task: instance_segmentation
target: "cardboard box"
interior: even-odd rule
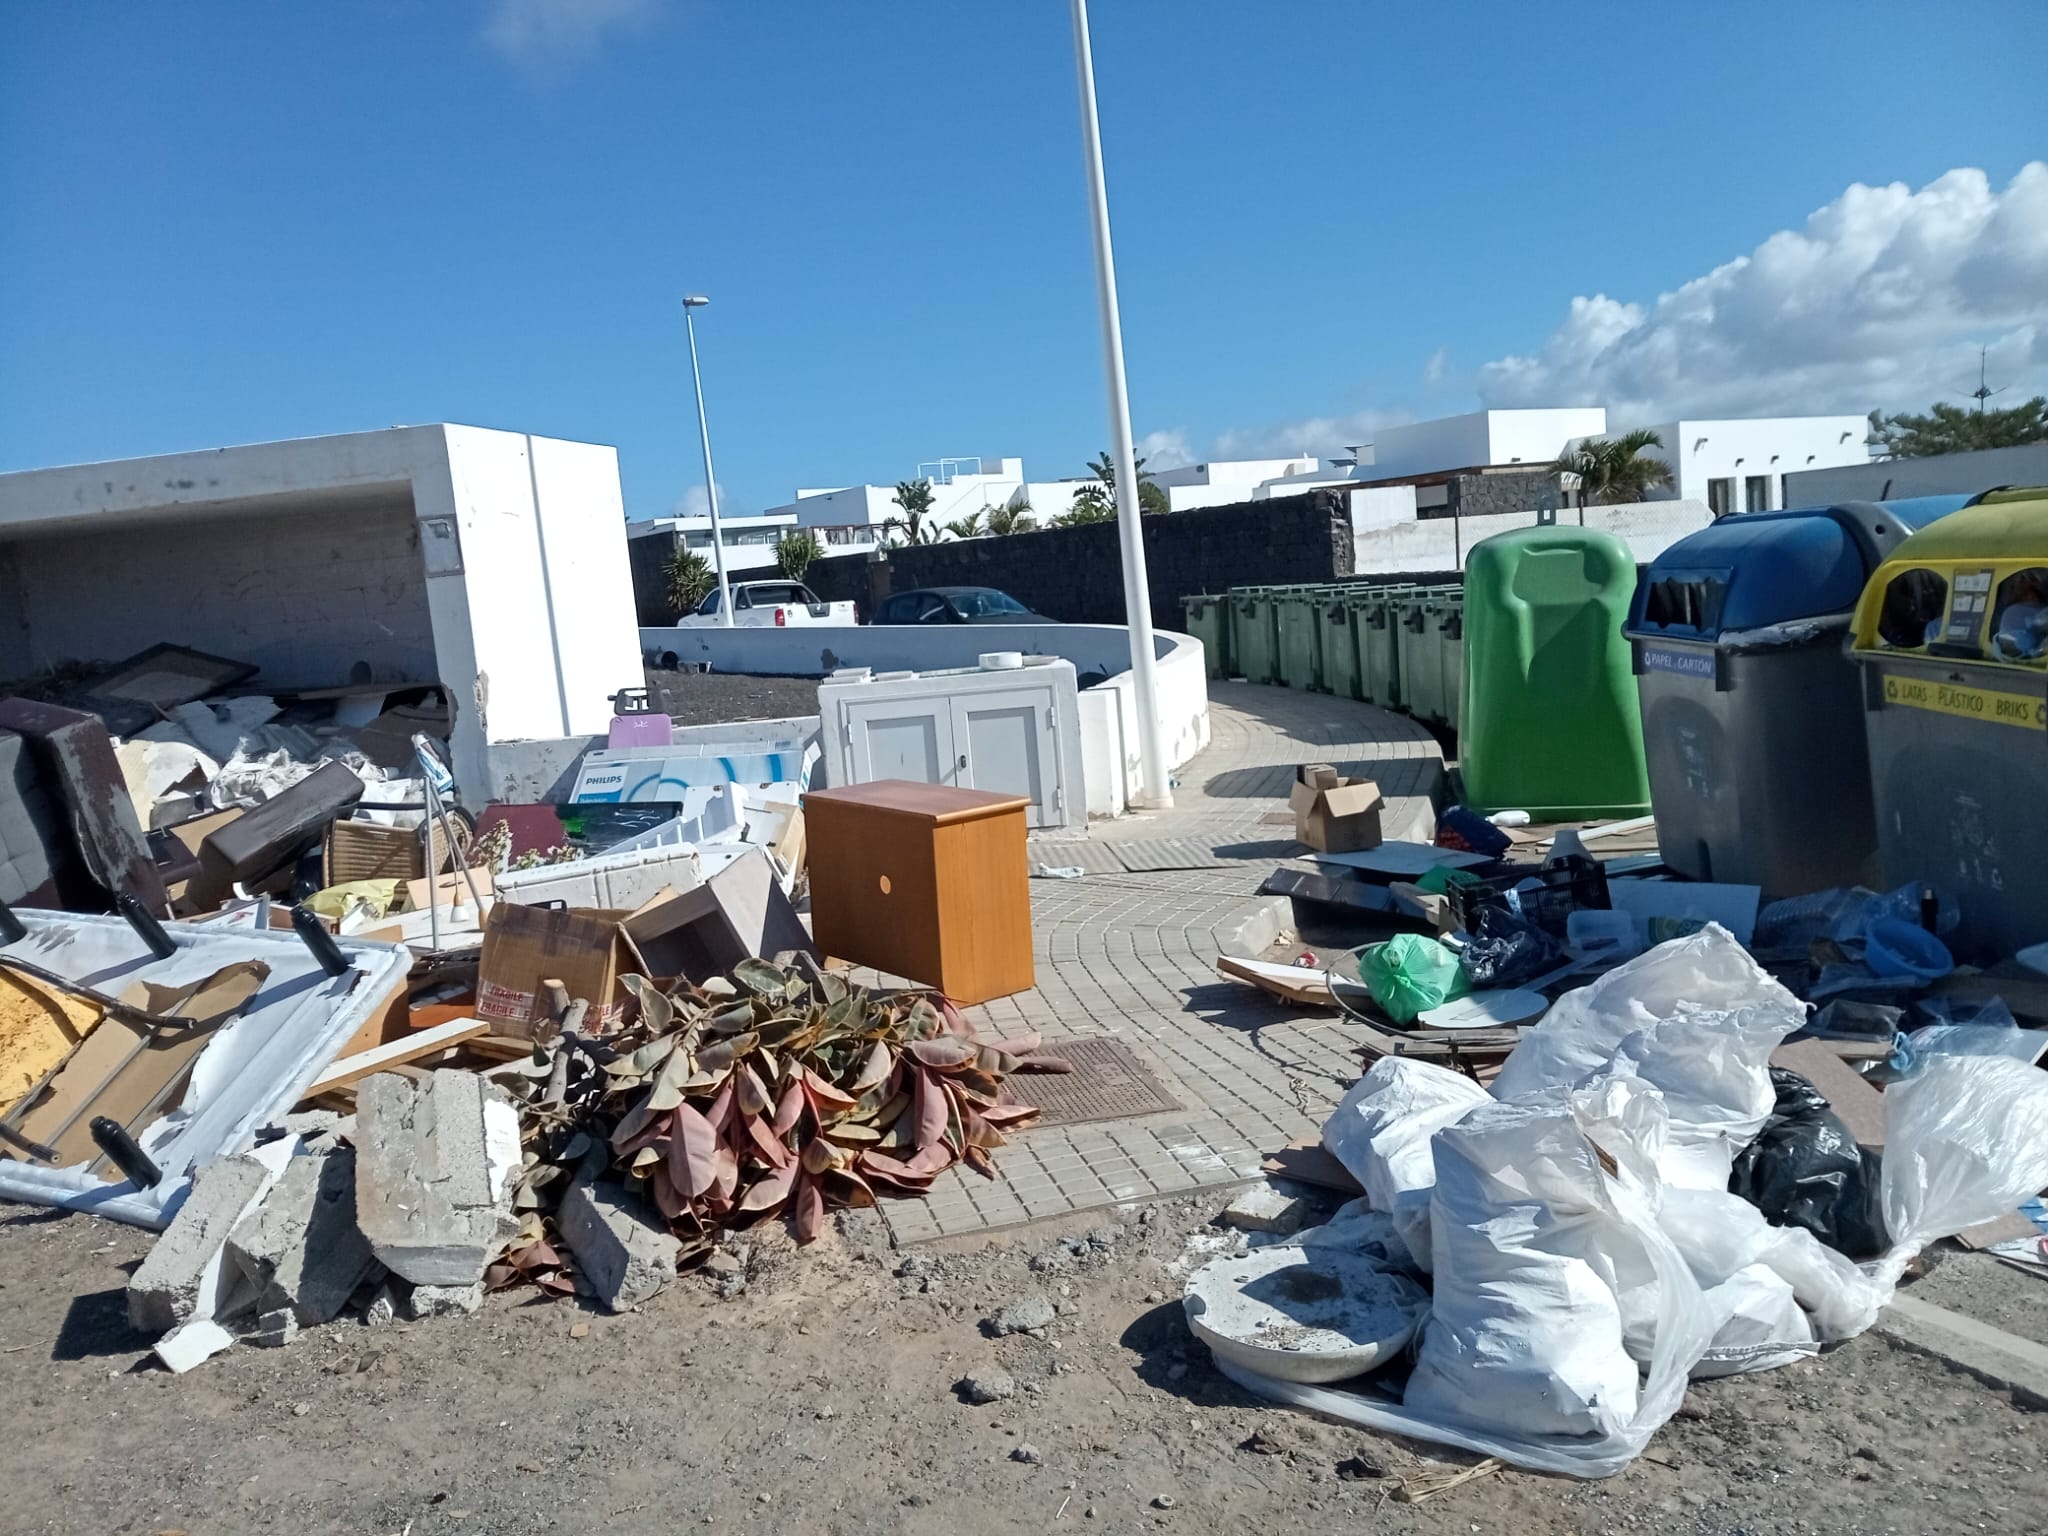
[[[1328,764],[1311,764],[1299,769],[1288,803],[1295,817],[1296,839],[1314,850],[1327,853],[1359,852],[1377,847],[1382,841],[1383,798],[1375,781],[1342,777]]]
[[[760,849],[753,848],[697,888],[680,894],[670,891],[633,913],[623,925],[629,943],[650,968],[647,975],[700,981],[726,972],[750,955],[768,959],[785,950],[802,950],[818,956],[810,936],[778,882],[770,861]]]
[[[552,978],[561,981],[572,998],[585,998],[591,1005],[586,1022],[603,1031],[621,1023],[626,997],[617,980],[625,974],[649,974],[622,925],[631,914],[623,911],[547,909],[499,901],[492,909],[485,928],[479,963],[477,1016],[506,1026],[505,1032],[540,1040],[552,1038],[556,1027],[547,1010],[541,985]]]

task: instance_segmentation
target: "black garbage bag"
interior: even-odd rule
[[[1771,1068],[1776,1104],[1759,1137],[1736,1158],[1728,1188],[1757,1206],[1773,1224],[1804,1228],[1826,1245],[1859,1262],[1878,1257],[1890,1245],[1880,1203],[1880,1154],[1862,1150],[1814,1085],[1797,1073]]]
[[[1503,907],[1491,905],[1481,908],[1470,930],[1470,940],[1459,956],[1472,989],[1513,986],[1557,967],[1564,959],[1563,947],[1549,933]]]

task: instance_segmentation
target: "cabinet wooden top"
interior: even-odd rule
[[[807,792],[803,797],[806,808],[816,805],[848,807],[912,817],[935,824],[973,820],[1008,811],[1028,808],[1029,800],[1018,795],[901,780],[879,780],[865,784]]]

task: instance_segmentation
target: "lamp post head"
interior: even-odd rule
[[[708,305],[710,301],[705,295],[686,295],[682,300],[685,310],[696,307],[702,307]]]

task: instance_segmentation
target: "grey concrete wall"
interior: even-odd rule
[[[1347,502],[1343,492],[1314,491],[1296,496],[1143,518],[1151,604],[1156,627],[1178,629],[1185,621],[1180,598],[1239,586],[1340,580],[1352,572],[1352,539]],[[1033,610],[1068,623],[1120,624],[1125,621],[1118,529],[1113,522],[896,549],[874,574],[886,575],[888,592],[938,585],[991,586],[1007,592]],[[857,601],[865,614],[874,597],[869,557],[860,555],[825,559],[811,565],[805,579],[823,599]]]

